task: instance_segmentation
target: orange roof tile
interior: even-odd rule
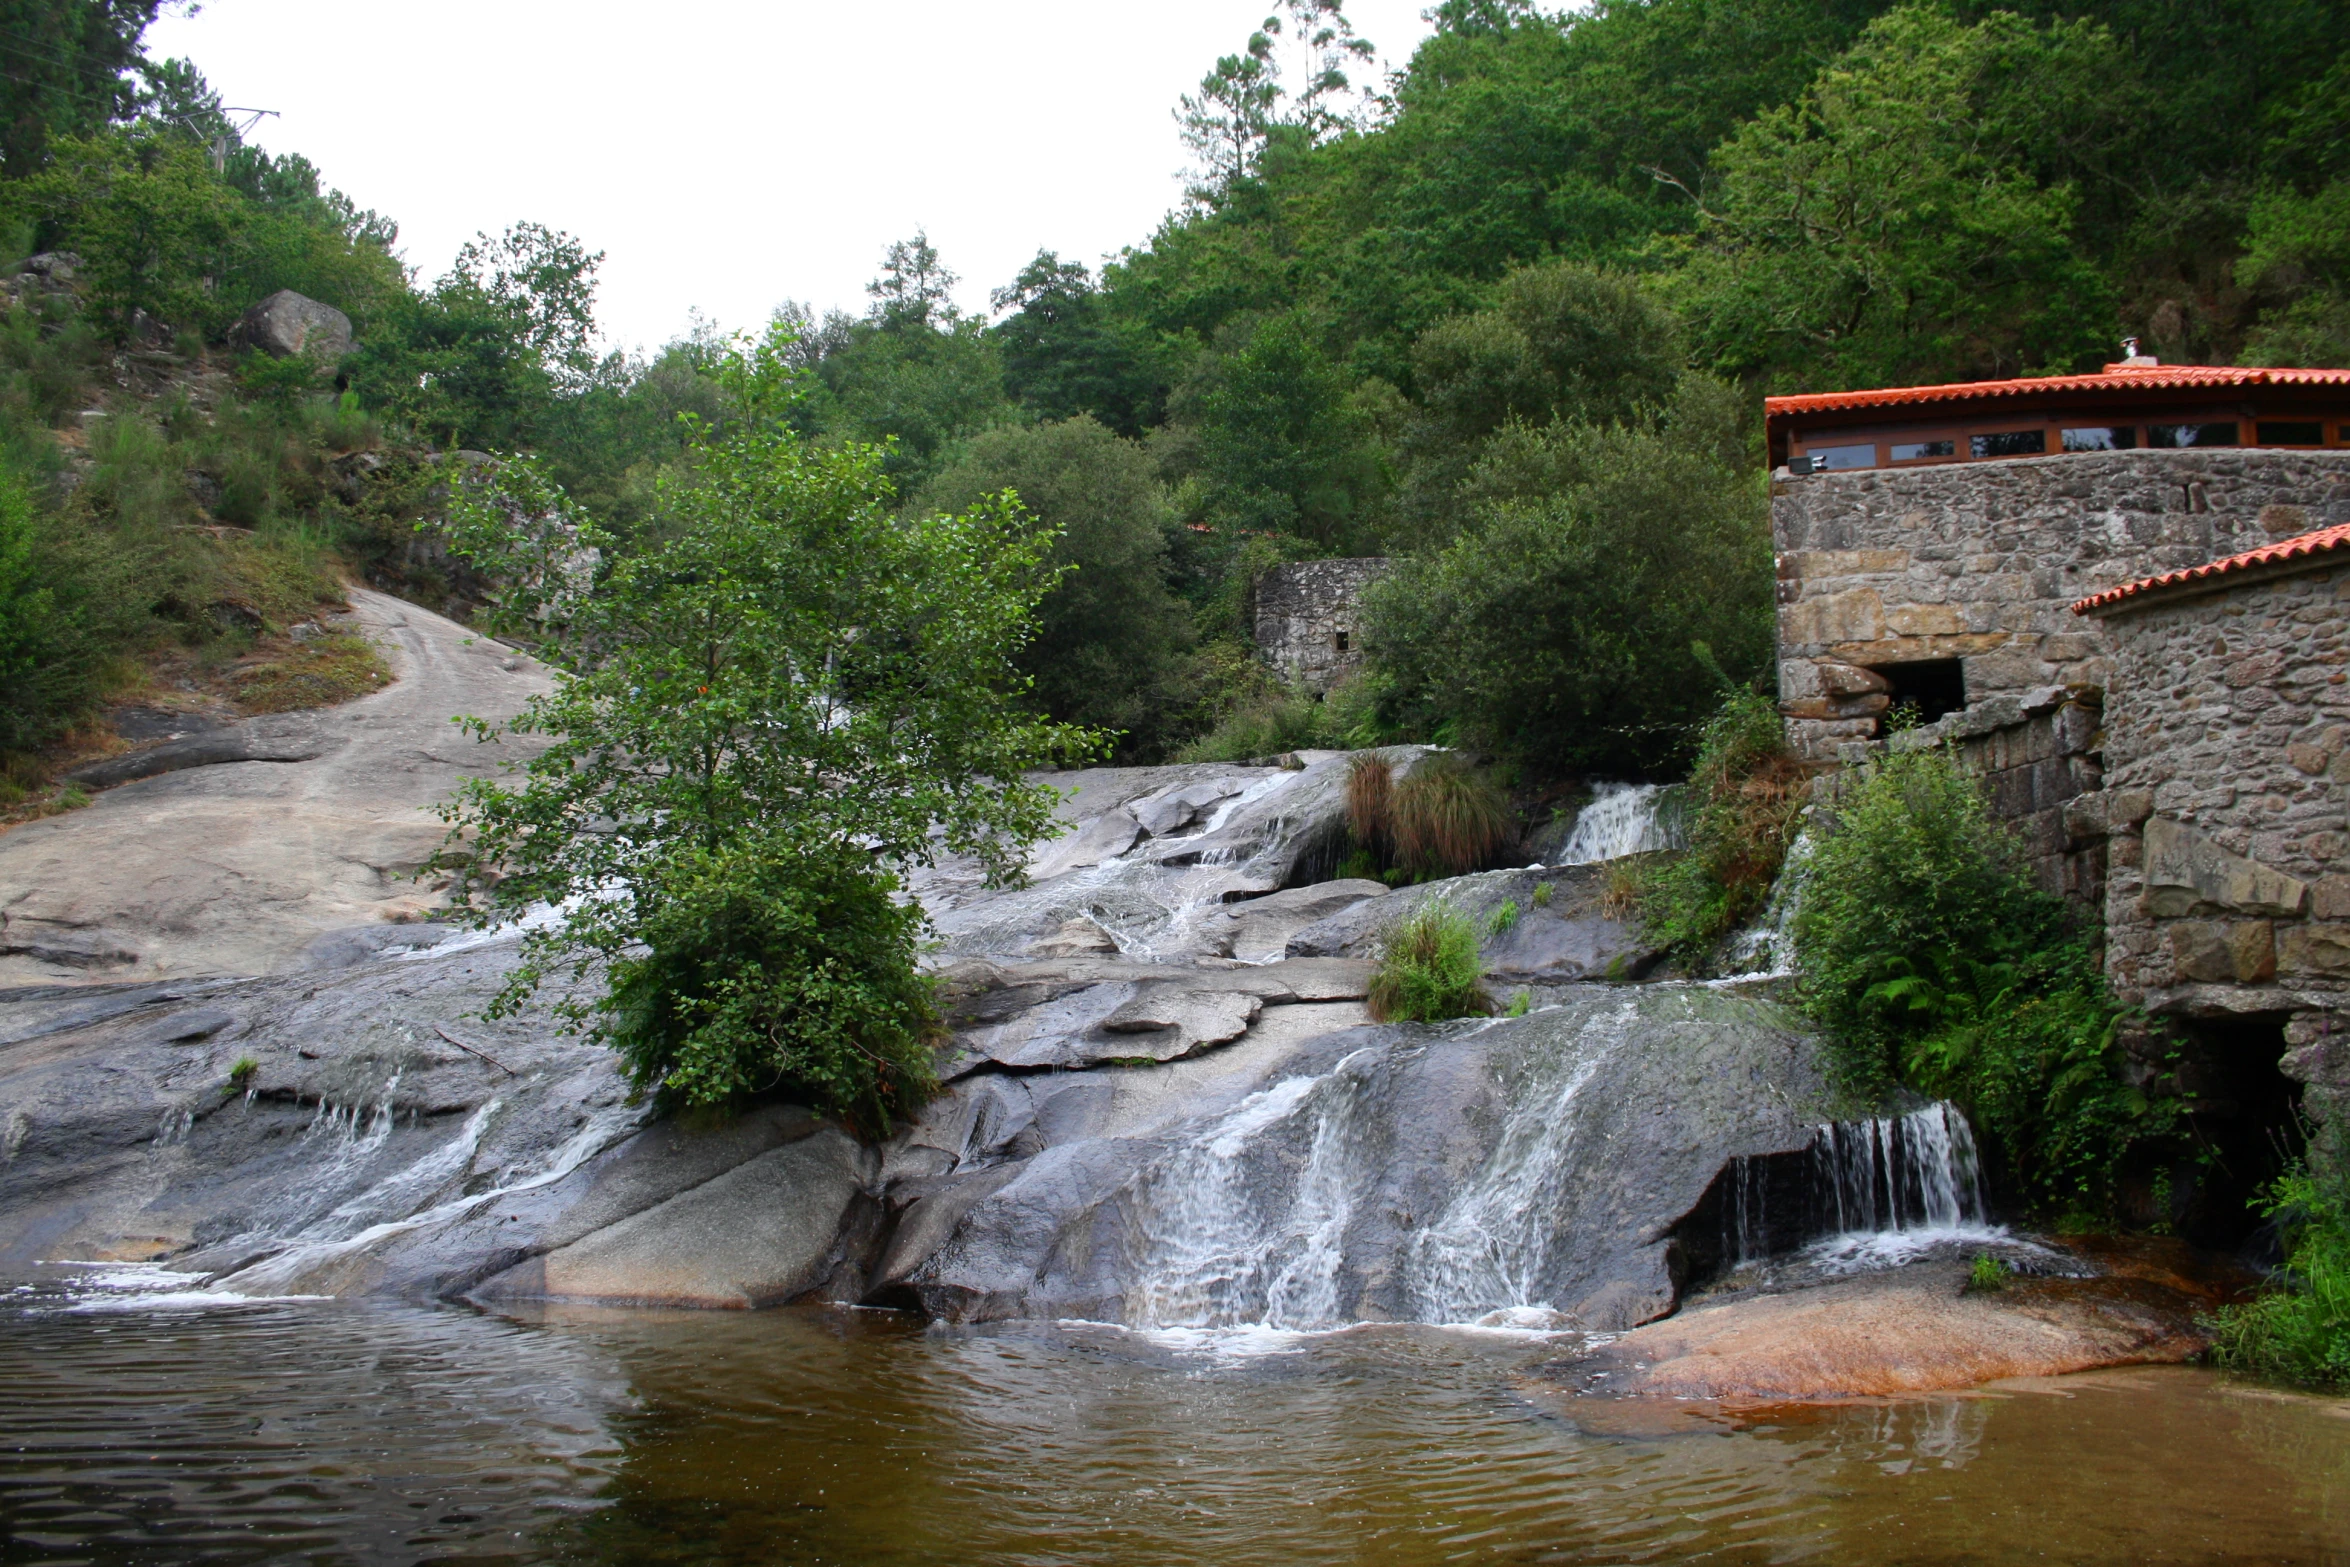
[[[1771,417],[1992,398],[2011,398],[2059,392],[2211,390],[2266,386],[2350,388],[2350,370],[2198,366],[2135,366],[2108,364],[2100,374],[2032,378],[1770,397],[1765,400],[1766,414]]]
[[[2079,600],[2071,606],[2072,612],[2084,616],[2146,594],[2260,566],[2286,563],[2350,548],[2350,523],[2311,532],[2199,566],[2175,571],[2128,583]]]

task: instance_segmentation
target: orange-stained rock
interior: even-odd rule
[[[1575,1360],[1544,1369],[1544,1377],[1588,1396],[1687,1400],[1729,1404],[1900,1395],[1968,1387],[2007,1378],[2056,1375],[2107,1366],[2186,1361],[2205,1347],[2194,1318],[2215,1301],[2208,1284],[2173,1269],[2133,1259],[2097,1279],[2019,1279],[1995,1293],[1966,1294],[1964,1263],[1940,1262],[1836,1281],[1786,1293],[1736,1296],[1638,1328]]]

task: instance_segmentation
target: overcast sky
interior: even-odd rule
[[[1145,239],[1178,198],[1185,155],[1169,112],[1221,53],[1234,52],[1265,13],[1269,0],[1096,0],[1088,6],[1032,0],[710,0],[626,5],[583,0],[207,0],[196,15],[160,18],[147,37],[151,54],[192,58],[231,104],[279,110],[252,135],[265,148],[306,154],[336,188],[398,221],[405,258],[430,281],[472,233],[526,218],[568,230],[604,253],[598,314],[614,344],[653,347],[683,331],[695,307],[728,329],[757,325],[785,297],[859,310],[886,245],[923,227],[961,280],[958,301],[975,311],[1042,246],[1090,263]],[[1348,13],[1393,66],[1427,33],[1422,0],[1349,0]]]

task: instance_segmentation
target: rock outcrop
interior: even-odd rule
[[[302,355],[329,365],[338,363],[354,349],[353,327],[349,318],[342,310],[283,288],[250,307],[229,332],[231,344],[257,348],[279,359]]]

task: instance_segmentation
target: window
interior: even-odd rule
[[[2061,430],[2061,449],[2067,452],[2085,452],[2131,450],[2136,447],[2136,433],[2134,427],[2082,427]]]
[[[2261,445],[2296,446],[2316,446],[2324,444],[2324,430],[2320,422],[2280,422],[2262,421],[2256,425],[2257,443]]]
[[[1951,457],[1955,455],[1955,443],[1951,438],[1903,443],[1894,443],[1890,449],[1891,461],[1900,462]]]
[[[2147,426],[2148,445],[2154,448],[2173,449],[2235,446],[2238,442],[2238,426],[2232,422],[2161,425]]]
[[[1966,707],[1965,683],[1962,660],[1954,658],[1875,666],[1873,671],[1889,682],[1893,711],[1914,714],[1916,722],[1929,723]]]
[[[1876,465],[1876,448],[1872,443],[1810,448],[1814,471],[1831,471],[1870,468]]]
[[[1971,455],[1976,458],[2006,457],[2041,454],[2046,451],[2045,430],[2029,430],[1994,432],[1974,435],[1970,438]]]
[[[1349,633],[1341,628],[1334,633],[1334,651],[1339,654],[1346,654],[1349,650]]]

